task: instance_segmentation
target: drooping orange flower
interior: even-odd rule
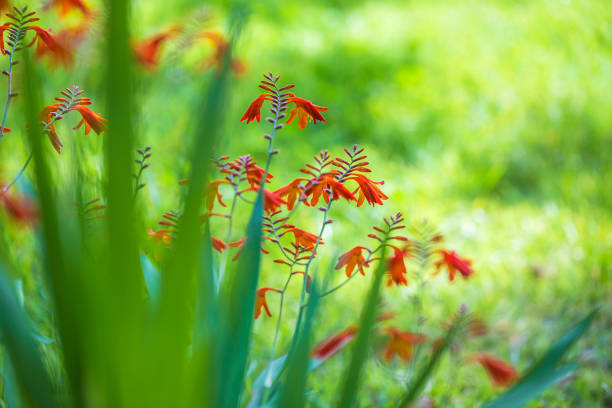
[[[138,63],[146,69],[151,70],[158,66],[160,58],[162,45],[180,31],[177,27],[173,27],[144,39],[137,41],[132,44],[132,49]]]
[[[215,32],[203,32],[202,37],[209,40],[212,44],[214,48],[214,52],[211,56],[204,60],[203,69],[206,70],[216,65],[218,69],[221,69],[223,64],[223,60],[230,47],[230,42],[222,34]],[[235,74],[239,75],[246,71],[246,67],[242,60],[235,58],[231,58],[230,65]]]
[[[286,204],[286,201],[281,198],[280,195],[274,192],[264,189],[264,193],[263,202],[264,209],[267,214],[270,214],[276,211],[281,205]]]
[[[314,180],[309,181],[304,192],[307,197],[310,197],[310,206],[316,206],[321,196],[323,196],[325,202],[329,204],[330,192],[333,201],[337,200],[341,197],[345,198],[348,201],[357,201],[353,194],[340,182],[334,177],[333,173],[327,173]]]
[[[247,124],[255,119],[258,122],[260,122],[261,113],[261,109],[264,101],[268,100],[272,100],[269,93],[262,93],[250,104],[240,121],[246,121]]]
[[[498,357],[489,353],[483,352],[478,352],[470,356],[467,360],[479,363],[487,372],[494,386],[506,387],[514,383],[518,378],[518,371],[513,365]]]
[[[426,340],[426,335],[401,330],[395,327],[389,327],[385,330],[389,336],[388,342],[382,352],[384,358],[387,362],[391,362],[396,354],[405,362],[409,362],[412,358],[414,345],[423,344]]]
[[[359,196],[357,200],[357,207],[361,206],[365,200],[371,205],[380,204],[378,205],[383,205],[382,200],[387,200],[388,198],[377,185],[382,185],[385,181],[378,182],[374,182],[362,174],[355,173],[347,179],[357,181],[358,187],[353,193],[359,192]]]
[[[15,193],[9,194],[5,187],[0,190],[0,206],[3,207],[9,216],[16,221],[23,224],[33,224],[37,222],[39,218],[39,212],[38,207],[34,201],[23,195]]]
[[[221,184],[232,184],[228,180],[223,179],[219,180],[215,180],[210,182],[208,192],[206,199],[206,206],[209,212],[213,210],[215,198],[221,206],[226,207],[226,204],[224,203],[222,194],[219,193],[218,189]]]
[[[236,241],[232,242],[231,241],[228,245],[229,247],[238,248],[233,258],[232,257],[232,261],[236,261],[238,258],[243,248],[246,241],[247,237],[244,237]]]
[[[155,231],[153,230],[149,227],[147,231],[147,232],[152,240],[164,243],[164,244],[168,245],[172,239],[171,232],[172,234],[172,230],[167,228],[159,229]]]
[[[213,249],[219,252],[220,253],[224,251],[227,247],[227,244],[221,240],[215,237],[211,236],[211,242]]]
[[[308,180],[305,178],[297,178],[291,182],[287,185],[275,191],[280,197],[286,197],[287,203],[287,209],[291,211],[294,207],[296,201],[304,196],[304,192],[302,188],[300,188],[302,182]]]
[[[454,281],[457,270],[466,279],[473,274],[473,270],[471,266],[471,261],[461,257],[453,250],[447,250],[441,249],[437,251],[441,255],[441,259],[434,264],[435,270],[434,275],[438,274],[445,266],[448,272],[448,277],[450,281]]]
[[[72,56],[68,49],[63,46],[50,31],[44,29],[38,26],[29,26],[24,29],[34,31],[35,35],[31,42],[27,46],[29,47],[37,43],[37,47],[46,47],[57,59],[65,65],[69,65],[72,60]]]
[[[295,240],[295,244],[301,247],[308,249],[313,249],[317,241],[318,236],[298,228],[293,227],[285,232],[292,232],[294,236]],[[319,244],[323,244],[323,240],[319,240]]]
[[[49,6],[58,8],[58,12],[61,18],[70,13],[73,10],[78,10],[82,12],[85,16],[89,16],[91,13],[90,9],[88,8],[82,0],[51,0]]]
[[[70,110],[77,110],[81,115],[82,119],[77,125],[74,129],[78,129],[83,125],[85,125],[85,136],[92,130],[98,135],[106,130],[106,126],[107,120],[103,118],[97,113],[85,106],[76,106]]]
[[[316,105],[314,105],[311,101],[296,96],[293,93],[289,92],[289,96],[288,103],[294,103],[295,107],[291,111],[287,124],[291,123],[297,115],[298,119],[298,125],[300,129],[304,129],[307,125],[310,118],[316,126],[317,121],[326,122],[321,113],[327,111],[328,108]]]
[[[253,162],[249,162],[249,164],[245,166],[245,171],[247,178],[248,183],[253,187],[261,185],[263,177],[265,173],[264,169],[258,166]],[[274,176],[268,172],[266,176],[266,183],[269,183]]]
[[[327,360],[336,354],[348,343],[356,336],[358,329],[356,326],[349,326],[349,327],[325,339],[316,345],[311,351],[311,357],[321,361]]]
[[[398,286],[403,285],[407,286],[408,282],[406,278],[407,271],[405,266],[404,259],[408,253],[407,247],[403,250],[393,246],[394,252],[393,256],[388,261],[389,268],[387,272],[389,276],[387,283],[387,286],[391,286],[394,284]]]
[[[363,250],[367,250],[367,248],[360,246],[356,246],[350,250],[339,257],[338,262],[335,268],[337,271],[343,267],[347,267],[345,269],[346,276],[349,277],[352,275],[354,269],[358,267],[359,272],[363,275],[365,275],[363,267],[369,267],[369,264],[365,263],[366,259],[363,255]]]
[[[279,293],[283,291],[275,288],[267,287],[262,287],[256,291],[256,297],[254,315],[255,320],[260,316],[262,307],[264,308],[266,314],[270,317],[272,316],[269,309],[266,298],[266,292],[271,291],[277,292]]]
[[[90,27],[90,19],[85,19],[75,26],[64,28],[55,35],[55,39],[63,49],[67,50],[70,58],[59,58],[57,54],[51,52],[49,48],[44,43],[39,41],[36,47],[36,56],[39,58],[49,55],[53,63],[57,64],[72,65],[73,61],[72,57],[78,47],[87,37],[87,33]]]
[[[5,126],[1,134],[0,133],[0,137],[2,137],[5,135],[3,134],[10,133],[12,130],[11,129]]]

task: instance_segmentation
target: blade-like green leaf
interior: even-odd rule
[[[39,351],[34,341],[31,328],[25,313],[19,304],[14,288],[2,265],[0,265],[0,326],[11,363],[22,396],[31,406],[42,407],[56,407],[56,398],[53,391],[52,382],[48,375]]]
[[[159,273],[155,267],[144,253],[140,255],[141,262],[144,279],[151,303],[155,306],[158,304],[161,287],[161,278]]]
[[[562,357],[569,349],[586,331],[594,318],[596,311],[593,311],[585,318],[555,342],[541,359],[532,366],[524,377],[512,388],[496,399],[483,405],[483,408],[507,408],[520,407],[540,394],[549,387],[568,374],[577,368],[577,364],[570,364],[560,367],[558,365]]]
[[[424,387],[427,381],[432,374],[444,352],[452,342],[458,327],[462,324],[461,320],[463,316],[460,315],[448,331],[443,342],[434,352],[430,358],[417,374],[414,378],[410,386],[401,399],[397,406],[399,408],[408,407],[418,396]]]
[[[299,338],[292,353],[288,358],[287,367],[285,371],[285,379],[281,386],[278,406],[281,407],[289,406],[298,408],[305,406],[306,401],[305,396],[307,375],[310,370],[310,341],[315,315],[318,310],[318,304],[320,299],[318,285],[313,281],[309,298],[307,311],[303,327],[299,332]]]
[[[352,357],[347,371],[342,381],[337,407],[342,408],[352,407],[356,401],[357,395],[361,380],[362,370],[367,358],[372,328],[373,330],[376,321],[378,298],[379,298],[380,288],[387,263],[385,260],[386,246],[381,256],[381,260],[375,273],[362,313],[358,335],[352,347]]]

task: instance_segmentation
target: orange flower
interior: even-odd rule
[[[280,195],[274,192],[264,189],[264,198],[263,203],[265,212],[268,214],[275,212],[282,204],[288,203],[280,197]]]
[[[353,180],[358,183],[359,187],[353,192],[353,194],[359,191],[359,196],[357,200],[357,207],[361,206],[365,200],[371,205],[378,204],[383,205],[382,200],[387,200],[388,198],[380,189],[376,184],[380,185],[384,184],[384,181],[379,182],[375,182],[371,180],[365,176],[357,173],[347,179]]]
[[[254,162],[250,162],[245,168],[245,172],[247,177],[247,180],[251,187],[259,186],[265,173],[264,169],[258,166]],[[266,183],[269,183],[274,176],[272,174],[268,173],[266,177]]]
[[[395,327],[389,327],[384,330],[388,333],[389,337],[388,343],[383,350],[383,358],[388,362],[392,361],[394,356],[397,354],[404,362],[408,362],[412,359],[413,351],[413,346],[417,344],[423,344],[426,340],[426,336],[424,335],[401,330]]]
[[[251,121],[255,120],[260,123],[261,109],[264,101],[268,100],[272,100],[269,93],[263,93],[257,97],[250,105],[243,116],[240,121],[246,120],[247,125]]]
[[[260,316],[262,307],[264,308],[266,314],[270,317],[272,316],[269,309],[266,299],[266,292],[271,290],[278,293],[282,292],[281,290],[269,287],[262,287],[256,291],[256,297],[254,315],[255,320]]]
[[[23,195],[14,194],[10,194],[5,190],[6,188],[0,189],[0,206],[2,206],[10,217],[16,221],[23,224],[33,224],[38,221],[39,215],[38,206],[29,198]]]
[[[232,184],[227,180],[224,179],[220,180],[215,180],[210,182],[208,192],[206,199],[206,206],[209,212],[213,210],[215,199],[216,198],[218,202],[221,206],[226,207],[226,205],[223,201],[223,196],[218,191],[220,184]]]
[[[280,197],[287,197],[287,209],[291,211],[294,207],[296,201],[304,196],[304,192],[300,187],[302,182],[308,179],[305,178],[297,178],[287,185],[275,191]]]
[[[221,253],[222,252],[227,248],[227,244],[221,240],[215,237],[211,237],[212,248]]]
[[[285,232],[293,232],[295,239],[295,244],[301,247],[308,249],[314,249],[315,244],[317,240],[318,236],[298,228],[293,227]],[[319,244],[323,244],[323,240],[319,240]]]
[[[298,118],[298,125],[300,129],[304,129],[307,125],[309,119],[311,119],[316,126],[317,121],[326,122],[321,113],[327,111],[328,108],[316,105],[315,105],[310,101],[296,96],[293,93],[289,92],[290,98],[288,99],[288,103],[294,103],[295,107],[291,111],[287,124],[291,123],[295,118],[297,114]]]
[[[178,31],[178,27],[174,27],[161,32],[139,41],[133,43],[132,48],[138,63],[145,68],[150,70],[156,67],[159,63],[161,48],[164,43],[175,35]]]
[[[491,354],[483,352],[478,352],[469,357],[468,361],[476,362],[482,365],[482,366],[487,372],[492,381],[495,386],[509,386],[517,380],[518,376],[518,372],[514,366],[500,358]]]
[[[63,29],[56,34],[55,37],[60,46],[66,50],[70,56],[70,58],[58,58],[58,55],[51,52],[49,48],[45,46],[45,44],[41,42],[38,43],[36,49],[36,55],[39,59],[49,54],[52,62],[66,65],[70,65],[74,62],[72,56],[77,48],[87,37],[87,31],[90,26],[90,21],[87,19],[75,26]]]
[[[332,173],[327,173],[309,182],[305,189],[305,196],[311,196],[310,206],[316,206],[322,194],[326,203],[329,203],[330,192],[331,190],[332,200],[336,200],[340,197],[344,198],[348,201],[357,201],[354,196],[342,183],[335,179]]]
[[[435,263],[435,270],[434,275],[438,274],[444,266],[448,272],[448,277],[450,281],[454,281],[457,270],[466,280],[473,272],[471,265],[471,261],[461,257],[453,250],[450,251],[441,249],[438,251],[442,257],[440,260]]]
[[[58,7],[58,10],[60,17],[65,17],[71,10],[77,9],[81,11],[84,15],[88,16],[91,12],[83,2],[82,0],[51,0],[50,6]]]
[[[407,286],[408,282],[406,278],[407,271],[404,263],[404,259],[408,252],[407,248],[402,250],[393,246],[394,252],[393,256],[389,260],[389,267],[388,271],[389,277],[387,284],[387,286],[391,286],[394,284],[398,286],[403,285]]]
[[[236,261],[238,258],[243,248],[244,244],[246,241],[246,237],[243,237],[237,241],[231,242],[227,245],[230,247],[238,248],[238,250],[232,259],[232,261]]]
[[[167,245],[169,244],[172,239],[172,236],[170,235],[172,231],[169,229],[159,229],[156,231],[152,230],[149,226],[147,232],[150,236],[150,239],[161,242]]]
[[[230,43],[222,34],[214,32],[203,32],[202,37],[211,41],[215,50],[212,55],[204,61],[203,66],[204,70],[208,69],[215,65],[220,69],[222,68],[223,59],[230,47]],[[246,66],[240,59],[231,58],[230,65],[235,74],[240,74],[246,71]]]
[[[81,115],[82,119],[77,125],[74,129],[78,129],[80,127],[84,124],[85,126],[85,134],[87,135],[93,129],[95,133],[99,135],[101,133],[106,130],[106,125],[107,120],[101,117],[100,114],[94,112],[86,106],[76,106],[70,110],[77,110]]]
[[[26,46],[30,47],[35,43],[37,43],[37,47],[45,46],[57,59],[66,65],[69,65],[72,59],[72,55],[70,53],[49,31],[37,26],[28,26],[25,30],[32,30],[35,32],[35,36],[31,42]]]
[[[355,337],[358,330],[357,326],[351,326],[346,329],[339,332],[325,339],[316,345],[311,351],[311,356],[316,359],[323,361],[328,359],[336,354],[349,342]]]
[[[338,263],[335,268],[337,270],[341,269],[342,267],[346,266],[345,272],[347,277],[350,277],[355,267],[359,267],[359,272],[363,275],[365,275],[363,267],[369,267],[369,264],[365,264],[366,260],[361,252],[367,248],[359,246],[355,247],[339,257]]]

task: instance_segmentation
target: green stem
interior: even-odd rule
[[[12,87],[13,60],[16,51],[17,41],[14,41],[11,50],[9,54],[9,67],[7,71],[8,81],[8,85],[7,98],[4,111],[2,122],[0,128],[0,137],[3,137],[7,118],[8,112],[10,105],[11,99],[13,98]],[[17,39],[21,33],[21,28],[20,28],[16,37]]]

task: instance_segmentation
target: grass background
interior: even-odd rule
[[[238,121],[249,102],[258,95],[257,80],[268,70],[281,75],[282,80],[296,84],[296,93],[328,108],[327,122],[301,131],[292,125],[281,131],[275,145],[282,150],[272,163],[275,189],[298,176],[299,168],[321,149],[329,149],[333,156],[355,143],[367,147],[375,180],[385,180],[384,190],[390,197],[383,208],[336,206],[330,214],[336,221],[324,237],[326,250],[314,269],[325,273],[339,253],[368,242],[369,227],[399,209],[415,224],[427,220],[445,234],[448,245],[474,260],[475,277],[450,284],[438,278],[425,288],[426,332],[435,337],[441,325],[461,303],[490,324],[490,335],[465,348],[490,350],[524,369],[560,333],[597,303],[603,309],[597,321],[575,350],[583,364],[576,377],[551,390],[535,406],[605,406],[612,403],[610,392],[610,277],[612,257],[612,97],[612,10],[606,1],[413,1],[257,2],[235,52],[249,67],[245,74],[233,80],[220,154],[252,154],[260,163],[265,159],[264,123],[246,126]],[[194,120],[192,110],[198,99],[196,81],[212,73],[200,70],[201,61],[212,49],[202,40],[185,50],[176,41],[165,48],[160,68],[139,77],[134,97],[137,113],[133,120],[139,145],[153,147],[152,167],[145,174],[146,187],[139,204],[148,225],[153,226],[165,210],[180,208],[178,181],[188,176],[185,136]],[[134,1],[132,33],[138,39],[175,24],[197,25],[227,33],[228,3],[173,2],[171,9],[165,2]],[[70,131],[78,119],[69,117],[57,126],[65,148],[60,156],[52,156],[53,178],[59,189],[66,188],[76,164],[87,170],[90,197],[104,196],[101,186],[102,137]],[[85,89],[99,111],[104,108],[101,23],[94,23],[72,69],[48,68],[42,96],[50,103],[59,90],[76,83]],[[21,229],[0,213],[2,245],[20,271],[28,306],[43,335],[50,335],[44,300],[38,285],[41,265],[32,231]],[[471,406],[495,393],[480,367],[455,364],[447,357],[427,393],[442,406]],[[348,286],[323,302],[325,319],[316,320],[316,337],[323,337],[356,321],[370,278],[357,277]],[[362,394],[361,406],[383,406],[401,391],[407,368],[398,362],[388,367],[377,360],[367,368],[367,391]],[[311,378],[312,404],[323,407],[338,386],[347,355],[340,354]],[[25,136],[15,131],[0,141],[0,175],[8,180],[27,158]],[[410,298],[415,286],[385,290],[385,304],[398,315],[393,323],[407,329],[415,324]],[[268,354],[275,320],[263,317],[256,322],[253,367],[261,367]],[[266,257],[260,286],[279,286],[284,273]],[[299,289],[295,284],[281,338],[281,348],[289,340]],[[56,31],[78,20],[78,14],[62,23],[52,11],[43,14],[42,26]],[[301,209],[294,223],[315,232],[318,213]],[[9,113],[8,126],[19,130],[23,117],[19,100]],[[26,192],[31,188],[27,177],[18,187]],[[223,231],[222,221],[216,221],[212,233]],[[270,296],[274,316],[278,306]]]

